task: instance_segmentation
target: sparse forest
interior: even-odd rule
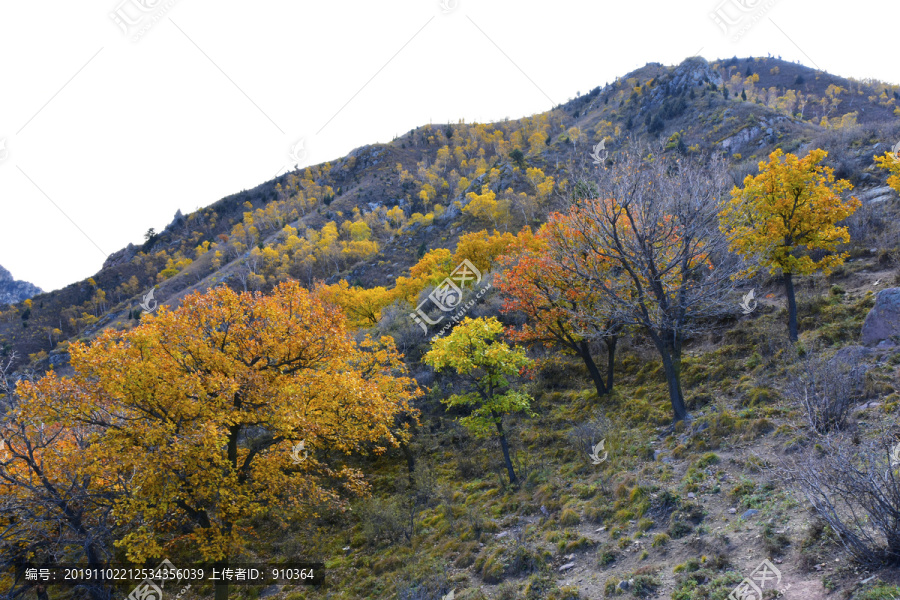
[[[653,63],[542,114],[503,122],[426,125],[333,162],[300,169],[174,220],[166,229],[111,255],[95,277],[0,308],[0,598],[113,600],[128,597],[132,587],[93,582],[72,588],[24,577],[26,566],[202,565],[223,569],[254,563],[320,562],[326,579],[318,586],[191,585],[179,598],[474,600],[633,598],[731,599],[763,561],[779,573],[762,597],[886,600],[900,594],[900,196],[900,87],[843,78],[772,58],[691,59],[671,68]]]

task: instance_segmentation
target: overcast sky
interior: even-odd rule
[[[360,1],[256,0],[0,0],[0,260],[18,278],[52,291],[97,272],[107,255],[131,243],[140,244],[147,228],[164,229],[178,208],[185,213],[270,179],[294,163],[292,148],[303,165],[334,159],[361,145],[387,141],[424,123],[491,121],[540,113],[649,62],[676,64],[696,53],[708,59],[773,55],[848,77],[900,81],[896,52],[900,10],[895,2],[858,1],[740,0],[545,2],[470,0]]]

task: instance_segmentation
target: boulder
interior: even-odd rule
[[[862,329],[862,343],[867,346],[874,346],[885,340],[889,341],[896,336],[900,336],[900,288],[889,288],[877,292],[874,306],[866,317]]]

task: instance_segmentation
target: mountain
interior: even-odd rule
[[[267,290],[278,281],[291,276],[309,286],[319,280],[365,286],[390,286],[427,252],[436,248],[454,249],[464,233],[483,230],[517,231],[524,226],[536,227],[583,189],[595,168],[591,153],[602,140],[610,162],[615,153],[635,142],[652,141],[668,152],[691,154],[718,152],[728,157],[736,184],[775,148],[802,154],[818,146],[830,152],[826,163],[875,200],[886,198],[883,171],[872,166],[872,155],[889,149],[898,138],[899,86],[873,81],[841,77],[775,58],[735,58],[711,62],[695,56],[674,67],[651,63],[542,114],[494,123],[451,123],[420,126],[389,143],[366,145],[333,162],[303,167],[185,215],[178,213],[164,232],[149,232],[143,244],[131,245],[112,254],[93,277],[37,297],[28,320],[0,316],[0,348],[10,348],[19,358],[51,354],[68,339],[90,337],[106,326],[129,327],[137,323],[141,298],[153,287],[159,303],[176,305],[185,294],[224,282],[239,289]]]
[[[22,281],[14,280],[10,272],[0,265],[0,305],[7,304],[16,304],[43,292],[40,288],[28,282]]]
[[[201,516],[244,513],[233,529],[247,542],[230,557],[290,566],[310,557],[328,570],[322,587],[246,589],[241,597],[582,600],[593,598],[704,600],[729,597],[877,600],[900,597],[899,509],[900,393],[897,386],[900,266],[900,184],[875,163],[900,140],[900,85],[837,76],[773,58],[694,59],[676,65],[649,64],[542,114],[493,123],[424,124],[388,143],[364,146],[333,162],[303,167],[185,215],[178,212],[166,228],[110,255],[95,276],[0,309],[0,401],[7,382],[54,370],[0,427],[2,436],[19,435],[8,423],[22,415],[21,433],[39,441],[6,465],[32,464],[31,470],[5,467],[0,567],[21,564],[31,543],[40,561],[81,555],[95,539],[113,558],[131,551],[110,537],[146,548],[152,540],[181,570],[201,560],[191,547]],[[732,311],[677,335],[677,359],[661,360],[659,332],[619,324],[611,344],[580,337],[619,309],[586,308],[576,321],[542,302],[545,293],[582,306],[590,279],[566,295],[525,283],[508,264],[504,287],[493,260],[559,211],[571,212],[573,201],[595,197],[623,171],[622,151],[648,142],[656,159],[722,156],[737,187],[777,149],[803,156],[820,147],[836,177],[849,180],[860,207],[842,223],[848,227],[847,260],[831,270],[785,280],[767,271],[733,280]],[[251,311],[232,329],[234,309],[201,299],[196,324],[222,350],[198,352],[168,317],[144,316],[159,304],[177,307],[188,294],[224,285],[264,293],[290,278],[340,305],[358,341],[391,336],[423,393],[412,402],[418,416],[394,422],[411,434],[399,448],[367,443],[361,453],[331,436],[337,424],[305,419],[320,406],[338,405],[334,420],[360,422],[382,411],[336,357],[303,364],[303,377],[277,390],[269,383],[296,369],[278,356],[287,337],[244,343],[246,322],[269,331],[282,311],[309,320],[292,302]],[[619,269],[634,271],[620,300],[669,286],[686,267],[658,269],[645,250],[700,268],[723,257],[688,220],[638,212],[595,239],[619,236],[624,252],[640,258],[605,264],[614,287]],[[461,318],[497,317],[504,326],[530,325],[505,336],[530,363],[520,368],[504,343],[482,352],[481,338],[436,345],[432,358],[474,365],[459,352],[476,352],[505,369],[487,379],[470,369],[476,388],[421,359],[437,329]],[[68,361],[70,343],[89,342],[102,331],[134,329],[142,320],[150,325],[122,346],[94,346],[74,379]],[[457,292],[466,307],[451,317],[415,307],[453,296],[454,278],[480,284]],[[332,330],[295,338],[304,363],[319,343],[341,349]],[[298,494],[233,489],[258,471]],[[676,371],[690,418],[673,422],[671,372]],[[565,265],[539,252],[516,265],[562,273]],[[473,410],[468,398],[496,399],[494,381],[513,390],[495,408]],[[796,289],[797,341],[788,337],[788,288]],[[353,353],[351,370],[381,363],[386,352]],[[274,414],[286,431],[303,412],[303,430],[288,435],[260,423]],[[106,528],[118,492],[132,517]],[[267,389],[286,397],[282,410],[262,408]],[[259,493],[262,511],[226,510]],[[782,194],[760,195],[787,212],[798,207]],[[184,600],[210,597],[206,583],[182,591]],[[347,504],[329,506],[323,475]],[[230,486],[192,497],[197,481]],[[859,345],[864,327],[879,333],[875,347]],[[648,186],[649,193],[685,195],[683,187]],[[671,316],[672,307],[651,300],[644,308]],[[593,372],[606,363],[607,394]],[[830,252],[817,244],[808,254],[816,261]],[[782,187],[804,197],[797,178]],[[655,241],[630,232],[664,231]],[[356,394],[365,404],[359,413],[348,404]],[[202,447],[214,461],[190,452]],[[343,479],[356,468],[364,478]],[[681,240],[698,250],[685,255]]]

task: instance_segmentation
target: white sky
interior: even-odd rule
[[[255,0],[0,0],[0,141],[0,210],[0,263],[18,277],[50,291],[96,273],[106,256],[130,243],[140,244],[147,228],[164,229],[178,208],[185,213],[270,179],[293,163],[288,154],[298,139],[305,138],[306,164],[329,161],[367,143],[384,142],[427,122],[490,121],[542,112],[649,62],[676,64],[697,53],[708,59],[771,55],[846,76],[900,82],[896,51],[900,10],[895,2],[825,0],[543,1],[445,0],[444,12],[439,0],[361,1]],[[736,42],[725,35],[708,15],[718,10],[720,15],[756,23]],[[159,18],[143,36],[134,25],[131,41],[109,15],[137,21],[142,5]]]

